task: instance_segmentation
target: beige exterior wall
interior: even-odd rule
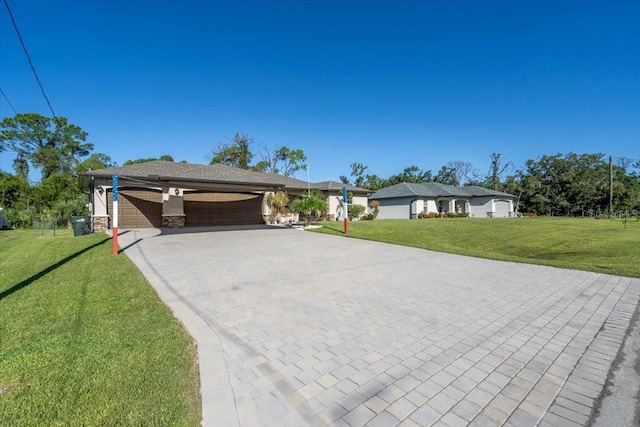
[[[368,197],[366,196],[354,195],[353,200],[353,204],[358,204],[363,206],[366,208],[368,208]]]
[[[184,216],[184,193],[182,189],[173,187],[163,187],[163,193],[162,197],[163,203],[163,216]]]
[[[343,212],[342,195],[338,195],[334,193],[335,194],[329,194],[327,197],[328,206],[328,210],[327,214],[331,217],[331,216],[336,219],[340,216],[342,216]]]
[[[336,220],[343,215],[343,207],[342,203],[343,197],[341,192],[325,192],[328,193],[327,198],[328,210],[327,214]],[[364,206],[366,209],[368,206],[368,197],[360,195],[354,195],[352,200],[352,204],[358,204]]]
[[[168,217],[184,217],[184,207],[183,200],[184,192],[182,188],[168,187],[149,187],[127,182],[126,188],[132,188],[162,190],[163,210],[162,215]],[[111,214],[108,211],[107,191],[112,189],[112,180],[96,180],[93,195],[93,213],[94,223],[99,222],[102,224],[102,218],[111,218]]]

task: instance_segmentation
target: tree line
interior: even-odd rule
[[[441,167],[436,174],[413,165],[404,168],[402,172],[384,178],[377,175],[368,173],[369,167],[357,161],[351,164],[351,176],[340,176],[342,183],[354,185],[374,191],[402,182],[414,183],[435,182],[454,186],[475,185],[517,196],[515,202],[516,211],[538,215],[565,216],[596,216],[609,214],[610,207],[613,213],[624,215],[637,215],[640,211],[640,161],[621,158],[610,164],[607,156],[601,153],[592,154],[560,153],[553,155],[544,155],[538,160],[528,159],[524,167],[511,174],[504,174],[508,169],[513,167],[511,162],[502,163],[501,154],[491,153],[489,171],[484,177],[470,163],[462,161],[452,161]]]
[[[13,165],[13,173],[0,170],[0,205],[14,227],[29,227],[34,218],[57,218],[61,224],[67,223],[72,215],[83,215],[87,213],[88,194],[81,187],[79,177],[83,172],[118,166],[106,153],[92,153],[94,145],[86,140],[89,134],[63,117],[49,118],[36,113],[26,113],[4,118],[0,123],[0,152],[11,151],[17,153]],[[254,139],[243,133],[236,133],[233,138],[218,144],[209,154],[210,164],[221,163],[246,169],[289,176],[306,167],[304,151],[281,146],[274,148],[261,147],[257,156],[250,150]],[[169,154],[154,157],[126,160],[122,166],[158,160],[175,161]],[[39,170],[40,176],[38,183],[32,183],[28,178]],[[261,159],[252,164],[254,158]]]
[[[483,175],[468,162],[452,161],[441,167],[435,174],[414,165],[406,167],[399,173],[386,177],[371,173],[368,166],[357,162],[351,164],[350,176],[339,176],[340,181],[373,191],[402,182],[417,183],[432,181],[454,186],[477,185],[518,196],[515,204],[519,212],[529,212],[539,215],[597,215],[609,213],[609,202],[616,213],[640,213],[640,161],[619,159],[610,166],[604,154],[565,154],[545,155],[537,160],[528,160],[523,168],[511,174],[504,173],[512,167],[512,162],[503,162],[500,154],[494,152],[490,157],[489,173]],[[34,112],[5,118],[0,123],[0,152],[10,150],[16,153],[12,173],[0,170],[0,205],[15,226],[29,226],[34,217],[57,217],[64,223],[73,215],[86,214],[88,198],[79,185],[78,176],[86,171],[118,166],[106,153],[93,153],[93,144],[87,141],[88,133],[62,117],[47,118]],[[220,163],[244,169],[290,176],[307,167],[303,150],[281,146],[273,148],[263,146],[253,149],[254,138],[239,132],[232,138],[217,144],[209,154],[210,164]],[[169,154],[158,157],[126,160],[123,165],[133,164],[156,160],[175,161]],[[28,175],[36,169],[41,175],[38,183],[30,183]],[[613,177],[613,186],[610,186],[610,173]]]

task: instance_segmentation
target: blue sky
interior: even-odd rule
[[[411,165],[435,172],[448,161],[469,161],[482,175],[489,171],[491,152],[521,168],[526,160],[557,153],[598,153],[640,160],[640,1],[353,1],[113,1],[7,0],[55,112],[87,131],[96,151],[106,153],[121,165],[125,160],[169,154],[178,160],[207,164],[210,150],[239,131],[255,137],[253,148],[282,146],[303,149],[308,158],[311,181],[334,180],[350,173],[350,162],[367,164],[368,172],[387,177]],[[0,10],[0,86],[18,112],[50,114],[2,3]],[[0,169],[10,171],[14,154],[0,153]],[[0,101],[1,117],[14,115],[4,97]],[[306,171],[296,176],[306,180]]]

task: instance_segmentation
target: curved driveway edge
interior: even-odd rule
[[[197,341],[203,404],[203,425],[249,426],[258,425],[406,425],[586,425],[619,349],[640,296],[640,280],[579,271],[478,259],[374,242],[275,228],[262,227],[241,229],[135,230],[120,233],[120,245]]]

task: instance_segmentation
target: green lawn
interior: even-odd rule
[[[501,260],[538,264],[635,277],[640,277],[640,223],[635,218],[629,221],[625,230],[622,220],[567,218],[476,219],[471,218],[439,219],[354,221],[350,223],[349,236],[359,238],[465,255]],[[322,222],[323,227],[313,231],[330,234],[343,235],[343,222]]]
[[[201,422],[201,409],[195,344],[143,277],[126,256],[114,257],[111,253],[111,241],[102,233],[75,238],[66,229],[55,236],[37,236],[32,231],[0,231],[0,426],[133,425],[164,425],[195,426]]]

